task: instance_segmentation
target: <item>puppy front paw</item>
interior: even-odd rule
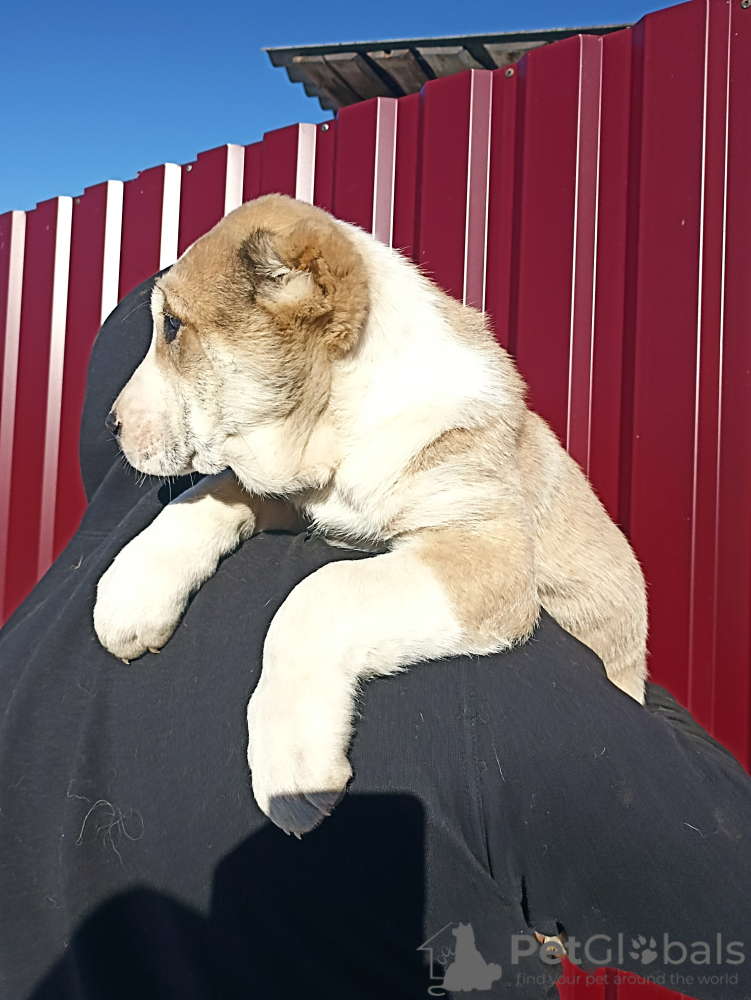
[[[172,553],[160,551],[145,532],[123,549],[99,581],[94,612],[94,627],[101,644],[112,653],[127,662],[149,651],[156,652],[164,646],[176,629],[190,596],[192,581]]]
[[[261,681],[248,706],[248,723],[249,733],[248,760],[252,775],[253,792],[259,806],[272,822],[287,833],[299,837],[317,827],[331,812],[343,797],[352,772],[346,753],[349,736],[349,712],[334,719],[331,704],[324,704],[319,698],[308,700],[300,696],[291,698]]]

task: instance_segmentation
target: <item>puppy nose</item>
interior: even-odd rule
[[[110,411],[105,420],[105,424],[107,428],[113,435],[117,436],[121,427],[121,421],[118,419],[114,410]]]

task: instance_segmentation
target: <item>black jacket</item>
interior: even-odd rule
[[[643,975],[698,997],[751,996],[751,787],[740,765],[702,732],[666,692],[653,688],[646,711],[609,683],[598,658],[545,615],[529,643],[503,655],[428,663],[365,686],[351,754],[355,775],[345,798],[320,828],[298,841],[270,825],[254,803],[246,763],[246,705],[259,675],[263,637],[274,613],[296,582],[330,560],[365,557],[304,536],[265,533],[246,542],[199,592],[166,649],[125,666],[100,646],[92,627],[96,583],[122,546],[145,527],[185,483],[138,482],[103,425],[110,405],[146,350],[151,328],[147,282],[121,303],[101,330],[92,355],[81,442],[81,464],[90,504],[76,537],[0,634],[0,998],[66,1000],[293,1000],[377,1000],[441,995],[445,969],[456,963],[449,982],[478,990],[483,975],[493,983],[484,995],[535,998],[553,993],[560,966],[545,964],[531,934],[565,928],[590,970],[600,961]],[[459,948],[458,924],[471,924],[476,950]]]

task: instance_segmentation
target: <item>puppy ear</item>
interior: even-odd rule
[[[261,286],[268,282],[277,282],[291,272],[291,268],[284,262],[274,246],[270,232],[262,228],[251,233],[240,245],[238,249],[238,257],[245,277],[249,284],[251,293],[254,297]]]
[[[334,353],[347,353],[356,342],[367,315],[369,295],[364,262],[353,241],[339,229],[337,223],[321,213],[321,218],[305,218],[284,234],[275,234],[265,229],[258,229],[246,237],[238,248],[238,257],[243,278],[253,299],[274,317],[278,328],[296,336],[313,336]]]
[[[312,279],[318,314],[315,321],[324,343],[337,353],[346,353],[355,345],[366,318],[369,305],[369,289],[364,261],[353,241],[332,222],[325,218],[320,221],[316,219],[305,219],[294,228],[286,240],[285,255],[294,265],[295,269],[308,274]]]

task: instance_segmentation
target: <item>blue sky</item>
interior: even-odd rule
[[[77,195],[87,186],[106,179],[128,179],[141,169],[166,161],[187,162],[198,152],[226,142],[247,143],[260,139],[264,131],[298,121],[320,121],[330,116],[297,85],[290,84],[283,69],[274,69],[260,47],[631,22],[668,2],[640,0],[410,0],[378,0],[374,3],[308,0],[241,2],[237,0],[131,0],[128,4],[97,0],[5,0],[0,5],[0,211],[32,208],[36,202],[60,194]]]

